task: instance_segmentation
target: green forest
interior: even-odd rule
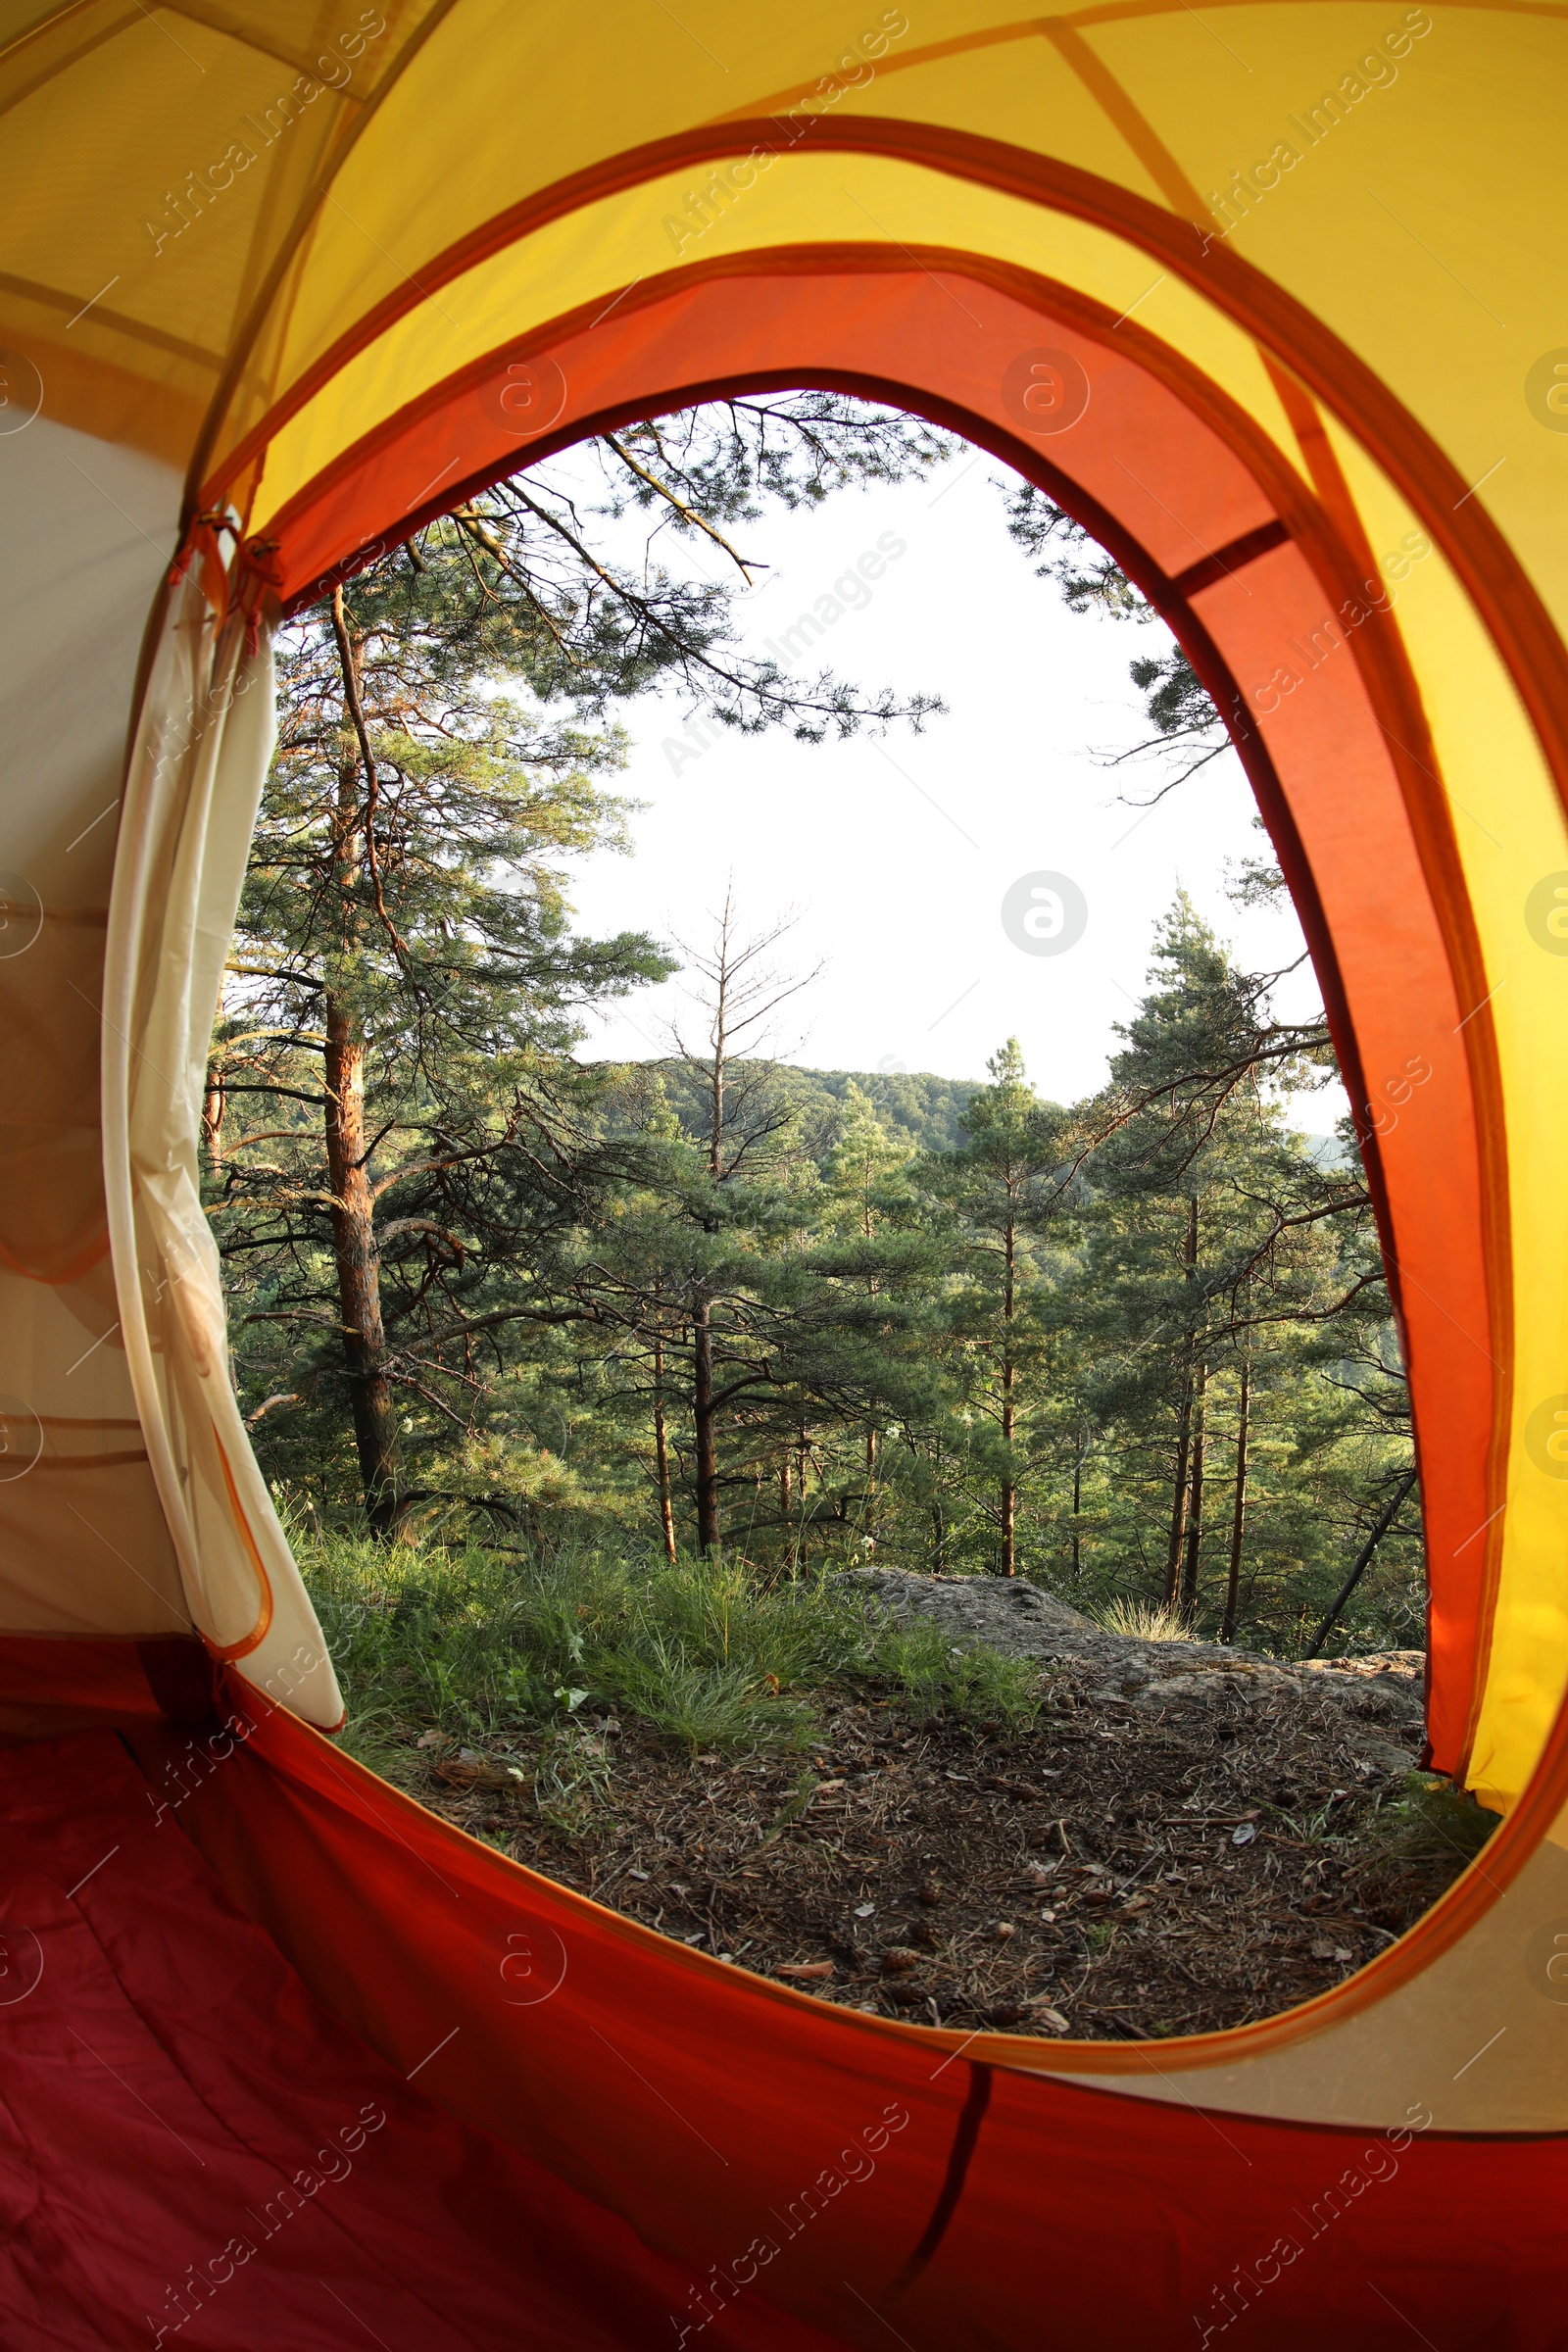
[[[970,1079],[796,1068],[769,1051],[777,1015],[808,982],[773,910],[726,903],[701,940],[583,936],[572,925],[572,862],[624,835],[622,708],[637,695],[677,693],[721,730],[782,729],[801,741],[928,723],[939,704],[746,656],[714,559],[751,577],[741,539],[768,514],[941,468],[958,445],[916,420],[829,394],[765,394],[607,433],[565,478],[540,467],[466,502],[288,621],[278,644],[279,727],[211,1054],[203,1134],[205,1194],[228,1287],[233,1377],[262,1465],[295,1523],[536,1561],[567,1544],[632,1563],[721,1555],[766,1587],[858,1564],[1034,1578],[1090,1612],[1292,1655],[1306,1650],[1353,1568],[1364,1569],[1325,1646],[1419,1645],[1425,1592],[1409,1411],[1371,1203],[1349,1121],[1309,1139],[1286,1115],[1292,1096],[1310,1091],[1324,1129],[1344,1101],[1326,1024],[1275,1016],[1276,974],[1247,971],[1178,891],[1100,1092],[1070,1104],[1043,1100],[1009,1038]],[[1043,581],[1091,625],[1151,617],[1117,567],[1036,489],[1008,489],[1004,524]],[[1164,790],[1185,789],[1226,739],[1204,691],[1177,651],[1133,661]],[[700,1012],[662,1057],[627,1064],[583,1055],[585,1016],[679,970]],[[663,562],[622,560],[626,516],[657,529]],[[1235,884],[1244,900],[1285,889],[1265,854]]]

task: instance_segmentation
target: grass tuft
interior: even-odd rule
[[[977,1729],[1025,1730],[1038,1714],[1040,1670],[1034,1659],[1010,1656],[986,1646],[958,1648],[941,1629],[928,1623],[895,1628],[881,1635],[876,1663],[902,1689],[916,1721],[947,1717]]]
[[[1117,1598],[1100,1611],[1098,1621],[1105,1631],[1147,1642],[1193,1642],[1199,1638],[1180,1608],[1170,1603]]]
[[[619,1705],[642,1716],[668,1740],[684,1745],[693,1756],[705,1749],[798,1743],[813,1720],[804,1708],[775,1694],[772,1677],[760,1680],[744,1666],[707,1663],[657,1631],[643,1650],[626,1652],[613,1662]]]

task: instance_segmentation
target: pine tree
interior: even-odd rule
[[[950,1306],[950,1326],[964,1366],[966,1402],[989,1426],[988,1455],[995,1477],[996,1566],[1004,1577],[1017,1574],[1017,1496],[1033,1461],[1026,1438],[1032,1381],[1048,1345],[1040,1308],[1042,1238],[1065,1215],[1066,1118],[1056,1107],[1040,1102],[1029,1084],[1017,1039],[1010,1039],[987,1063],[991,1083],[974,1094],[959,1120],[967,1140],[962,1149],[932,1168],[937,1190],[962,1222],[961,1275]]]
[[[934,699],[860,694],[828,673],[799,681],[735,650],[728,589],[617,559],[591,541],[633,508],[654,512],[673,535],[720,546],[745,583],[752,568],[725,533],[771,499],[808,505],[855,481],[893,480],[941,461],[951,445],[916,421],[833,395],[783,394],[608,434],[595,446],[604,490],[585,526],[580,483],[528,474],[465,503],[291,624],[279,645],[281,736],[258,832],[204,1106],[215,1219],[248,1317],[310,1346],[268,1350],[266,1409],[321,1397],[335,1333],[371,1528],[391,1533],[414,1498],[399,1468],[399,1394],[473,1435],[475,1277],[537,1222],[536,1205],[517,1213],[526,1168],[559,1210],[592,1128],[582,1073],[567,1066],[582,1012],[670,968],[650,939],[572,940],[562,861],[613,839],[619,813],[598,780],[621,763],[621,739],[605,715],[618,698],[669,684],[744,732],[783,723],[808,742],[902,714],[918,725]],[[270,1106],[259,1131],[236,1140],[223,1129],[229,1100],[249,1096]],[[305,1136],[298,1103],[322,1112],[319,1141]]]

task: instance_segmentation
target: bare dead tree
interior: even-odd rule
[[[805,974],[785,975],[771,959],[772,950],[798,926],[799,914],[787,913],[766,930],[748,937],[739,932],[732,883],[716,917],[712,942],[701,949],[677,941],[687,968],[704,984],[698,1003],[705,1021],[704,1043],[689,1044],[678,1022],[671,1024],[671,1042],[703,1089],[707,1124],[706,1174],[711,1189],[728,1184],[794,1114],[777,1097],[768,1064],[759,1058],[776,1014],[820,975],[820,963]],[[692,1386],[699,1548],[710,1552],[719,1543],[717,1435],[718,1399],[713,1386],[712,1288],[700,1278],[694,1283],[690,1304],[693,1330]],[[704,1232],[716,1237],[723,1223],[716,1200],[702,1219]]]

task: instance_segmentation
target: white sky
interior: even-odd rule
[[[573,870],[570,893],[583,930],[646,929],[664,940],[705,941],[731,876],[743,930],[760,932],[794,910],[800,925],[775,954],[793,969],[825,968],[784,1013],[769,1050],[796,1063],[864,1071],[889,1066],[980,1080],[988,1054],[1016,1033],[1038,1092],[1067,1102],[1102,1083],[1113,1034],[1143,989],[1155,926],[1180,883],[1250,968],[1278,968],[1303,953],[1294,915],[1237,909],[1225,897],[1225,861],[1266,854],[1241,764],[1228,751],[1148,815],[1122,803],[1153,788],[1136,769],[1108,772],[1095,758],[1143,740],[1148,731],[1128,662],[1168,648],[1164,627],[1072,615],[1006,538],[997,461],[965,451],[925,483],[838,496],[812,514],[770,514],[739,536],[743,550],[775,567],[740,606],[748,644],[759,651],[890,531],[907,544],[858,608],[830,625],[813,654],[860,687],[939,692],[949,709],[916,736],[905,725],[819,747],[724,733],[702,757],[671,761],[682,713],[672,697],[627,709],[634,749],[622,791],[644,805],[632,821],[634,856],[597,855]],[[1071,951],[1048,957],[1023,954],[1003,931],[1000,902],[1016,878],[1040,869],[1068,874],[1088,899],[1088,929]],[[592,1026],[584,1053],[630,1060],[669,1052],[669,1020],[687,1001],[679,977]],[[1308,1130],[1327,1130],[1342,1107],[1337,1094],[1298,1098],[1293,1117]],[[1309,967],[1277,998],[1281,1011],[1311,1010],[1318,999]]]

